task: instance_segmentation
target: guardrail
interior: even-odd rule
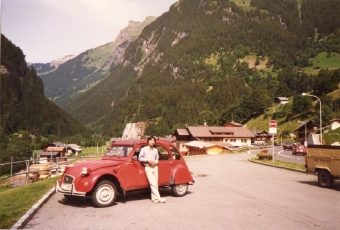
[[[30,182],[32,182],[49,177],[53,175],[59,175],[59,172],[63,172],[63,168],[62,165],[68,165],[73,164],[79,161],[82,162],[86,159],[97,158],[101,156],[90,156],[86,157],[82,156],[81,158],[68,158],[66,161],[66,158],[60,158],[56,157],[51,159],[52,162],[47,162],[47,164],[51,164],[46,169],[32,168],[32,166],[37,166],[41,165],[47,161],[45,160],[40,161],[38,160],[28,160],[20,161],[5,163],[0,163],[0,168],[2,166],[11,165],[9,174],[4,176],[0,176],[0,186],[9,185],[15,186],[26,185]],[[25,168],[19,172],[13,174],[13,164],[21,164],[25,163]],[[40,174],[46,172],[47,177]],[[64,159],[64,162],[59,160]],[[24,176],[24,178],[21,177]],[[17,183],[14,182],[17,181]]]

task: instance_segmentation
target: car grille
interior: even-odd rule
[[[63,182],[64,183],[68,184],[72,184],[74,179],[74,177],[68,175],[64,175]]]

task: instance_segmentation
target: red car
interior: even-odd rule
[[[292,152],[293,155],[302,154],[302,155],[306,155],[307,153],[307,149],[304,145],[298,144],[299,145],[294,145]]]
[[[143,164],[138,161],[138,156],[142,147],[147,146],[147,140],[122,140],[114,143],[111,148],[101,160],[95,161],[91,161],[79,163],[72,167],[65,167],[64,173],[56,184],[56,191],[64,194],[65,198],[69,198],[83,196],[90,196],[94,205],[98,207],[106,207],[112,205],[115,201],[118,194],[125,194],[130,191],[144,189],[148,189],[149,185]],[[159,154],[159,161],[158,165],[159,171],[159,187],[170,187],[175,196],[183,196],[187,193],[188,185],[194,183],[194,181],[182,155],[175,145],[167,141],[161,140],[157,140],[155,146],[158,150]]]
[[[289,150],[293,150],[293,144],[291,143],[283,143],[282,146],[284,150],[288,149]]]

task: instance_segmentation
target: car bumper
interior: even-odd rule
[[[76,190],[74,184],[63,184],[60,186],[58,181],[57,180],[55,187],[55,191],[58,192],[62,193],[66,195],[79,196],[85,196],[86,194],[86,192],[80,192]]]

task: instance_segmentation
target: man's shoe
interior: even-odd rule
[[[165,203],[166,201],[166,199],[164,198],[160,198],[159,201],[161,203]]]
[[[161,198],[158,200],[152,200],[152,202],[157,203],[165,203],[166,201],[166,199],[165,198]]]

